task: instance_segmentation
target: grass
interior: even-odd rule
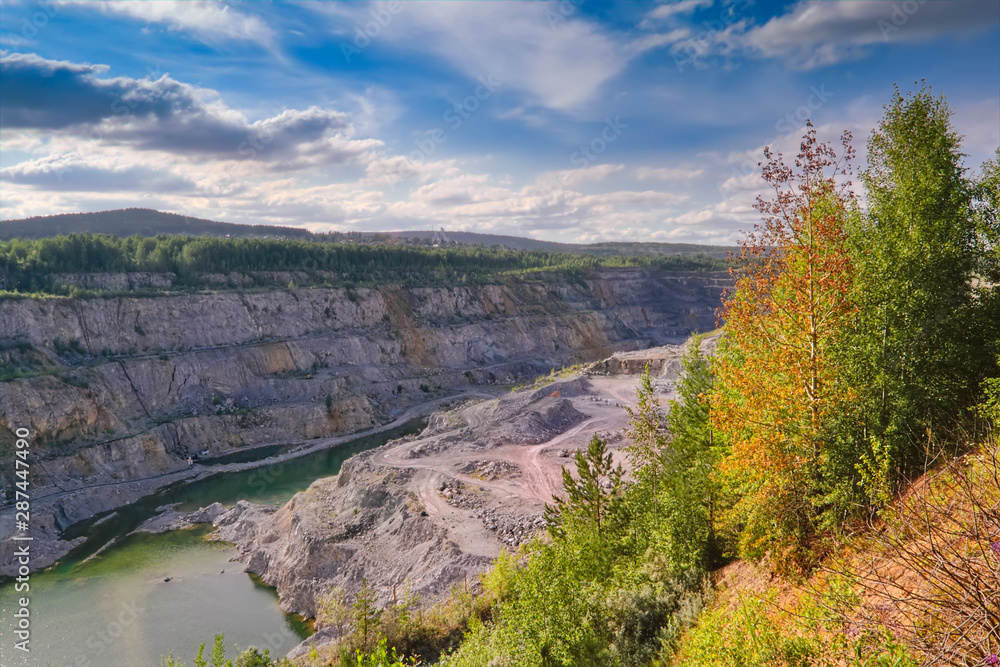
[[[852,533],[838,542],[813,575],[797,583],[772,579],[766,571],[740,561],[716,573],[719,594],[714,604],[684,638],[676,655],[662,655],[665,665],[701,667],[792,665],[866,667],[908,667],[920,664],[985,665],[1000,649],[1000,601],[995,596],[1000,587],[1000,470],[997,443],[990,440],[967,455],[943,462],[915,481],[872,521],[854,526]]]

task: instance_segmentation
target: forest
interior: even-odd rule
[[[407,286],[470,283],[506,275],[540,271],[575,273],[598,267],[640,267],[688,271],[723,270],[727,264],[721,259],[700,255],[649,255],[600,257],[543,251],[524,251],[468,246],[431,247],[362,243],[338,243],[268,239],[236,239],[182,236],[130,237],[84,233],[40,239],[13,239],[0,246],[0,276],[7,294],[82,294],[80,289],[59,284],[53,277],[57,274],[113,272],[139,272],[174,273],[177,287],[195,288],[209,286],[202,273],[304,272],[310,284],[365,286],[393,283]],[[275,276],[255,276],[260,285],[274,284]]]
[[[483,578],[479,596],[460,590],[432,609],[418,614],[406,602],[376,610],[367,594],[325,601],[318,620],[349,619],[352,630],[335,649],[298,663],[314,665],[400,665],[439,660],[448,667],[523,666],[912,666],[921,665],[996,666],[1000,649],[1000,479],[996,436],[1000,423],[1000,218],[1000,169],[993,159],[974,172],[967,168],[946,98],[924,85],[904,95],[897,90],[868,141],[868,161],[853,188],[853,138],[846,132],[835,145],[821,141],[810,123],[793,162],[766,149],[761,173],[772,189],[756,203],[762,220],[746,238],[732,271],[736,287],[722,303],[719,349],[710,357],[693,340],[675,401],[661,407],[648,373],[640,384],[628,431],[633,473],[626,477],[598,436],[575,458],[575,475],[564,475],[564,494],[546,510],[547,531],[514,553],[503,553]],[[248,650],[235,665],[278,665],[271,657]],[[722,572],[754,582],[727,592],[717,587]]]
[[[106,234],[126,237],[131,235],[156,236],[160,234],[178,235],[233,237],[265,237],[307,240],[314,236],[306,229],[289,227],[225,223],[147,209],[128,208],[118,210],[38,216],[19,220],[5,220],[0,227],[0,239],[25,238],[43,238],[82,232]]]

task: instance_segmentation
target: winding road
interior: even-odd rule
[[[539,444],[500,444],[489,449],[471,448],[465,444],[488,442],[491,428],[495,427],[487,415],[497,399],[459,408],[451,417],[455,425],[451,428],[384,448],[377,453],[376,460],[380,464],[417,471],[414,490],[429,516],[451,516],[456,510],[440,493],[442,483],[452,480],[493,493],[501,502],[515,498],[540,508],[562,489],[562,467],[571,460],[556,455],[561,450],[574,450],[585,446],[594,433],[618,431],[627,424],[627,415],[623,407],[626,392],[635,393],[636,377],[593,377],[588,380],[590,392],[567,399],[586,419]],[[487,479],[463,472],[471,464],[478,466],[491,460],[516,465],[519,474],[493,479]],[[506,419],[515,420],[531,411],[539,400]]]

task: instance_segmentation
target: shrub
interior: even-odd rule
[[[218,634],[214,638],[211,654],[207,659],[203,656],[206,646],[205,642],[201,644],[193,663],[194,667],[295,667],[292,663],[286,659],[271,658],[268,648],[262,652],[254,646],[246,649],[233,661],[226,658],[226,649],[224,635]],[[185,667],[185,663],[179,661],[171,654],[161,658],[161,667]]]

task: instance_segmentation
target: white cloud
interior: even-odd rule
[[[816,2],[801,0],[786,13],[773,18],[763,25],[749,30],[740,39],[742,45],[764,56],[784,59],[794,69],[807,69],[830,64],[867,54],[871,46],[884,43],[927,40],[947,35],[959,35],[996,26],[1000,16],[1000,4],[992,0],[953,0],[945,2],[931,2],[924,0],[892,3],[876,0],[862,0],[851,2]]]
[[[692,180],[700,177],[704,174],[704,170],[700,168],[676,167],[678,168],[661,168],[639,167],[635,169],[636,178],[641,181],[657,180],[660,181],[673,181],[677,180],[684,181]]]
[[[572,201],[577,205],[594,207],[600,209],[609,209],[616,205],[639,206],[651,206],[668,207],[687,200],[688,196],[656,191],[617,191],[606,193],[575,196]]]
[[[536,183],[548,187],[554,184],[563,187],[576,187],[586,182],[595,182],[602,181],[614,174],[622,172],[626,166],[622,164],[599,164],[581,168],[548,172],[544,172],[537,177]]]
[[[1000,145],[1000,98],[993,97],[961,105],[953,106],[954,114],[953,121],[956,127],[963,135],[963,151],[968,154],[966,164],[974,173],[978,173],[981,164],[987,160],[995,159],[995,151]]]
[[[623,70],[629,57],[624,42],[574,12],[564,16],[558,2],[516,2],[479,1],[475,2],[405,2],[397,13],[386,13],[392,17],[376,38],[382,43],[434,55],[469,77],[470,83],[493,76],[502,92],[510,90],[526,95],[531,104],[564,111],[574,111],[595,97],[603,85]],[[335,11],[324,3],[305,5],[327,15],[334,33],[343,33],[345,22],[350,22],[340,6]],[[355,26],[364,25],[385,3],[357,4],[354,21]]]
[[[302,110],[286,109],[271,117],[249,122],[243,113],[224,104],[216,91],[183,83],[163,74],[159,79],[109,78],[98,77],[107,67],[48,60],[33,54],[5,53],[0,56],[4,85],[0,92],[0,121],[6,129],[26,135],[43,135],[56,140],[71,138],[93,150],[113,146],[127,146],[140,151],[156,151],[197,160],[252,161],[264,163],[269,169],[299,169],[315,165],[352,163],[383,146],[380,140],[357,137],[347,113],[313,106]],[[16,139],[16,135],[5,130],[4,140]]]
[[[152,167],[136,164],[120,164],[101,155],[81,155],[73,153],[46,157],[22,162],[0,170],[0,174],[6,184],[26,185],[48,190],[103,192],[119,192],[135,190],[144,190],[165,193],[183,190],[193,191],[195,187],[191,181],[166,169]]]
[[[185,31],[196,35],[199,40],[208,43],[230,40],[257,42],[269,49],[274,49],[274,32],[262,19],[239,11],[225,2],[202,0],[124,0],[80,2],[75,0],[61,0],[59,4],[76,8],[97,9],[106,13],[123,15],[150,23],[166,24],[173,29]]]
[[[713,5],[713,0],[681,0],[667,2],[660,4],[647,14],[647,19],[652,19],[663,20],[678,15],[689,14],[701,7],[709,7]]]
[[[635,39],[627,45],[627,51],[632,55],[637,55],[655,48],[667,45],[674,45],[690,38],[692,33],[686,28],[678,28],[666,33],[659,33],[644,35]]]

